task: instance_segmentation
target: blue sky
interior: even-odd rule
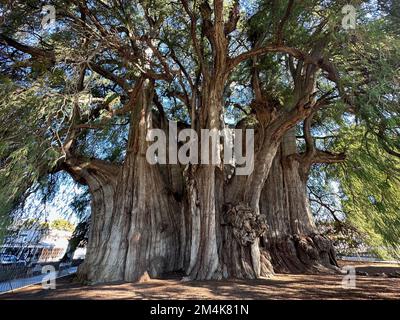
[[[22,213],[18,217],[18,219],[30,219],[34,218],[43,221],[51,221],[59,219],[64,219],[69,221],[74,224],[75,224],[79,221],[76,215],[71,208],[70,204],[75,195],[83,193],[85,189],[73,182],[73,179],[66,175],[61,184],[53,199],[44,203],[41,201],[40,196],[36,193],[31,195],[27,200]]]

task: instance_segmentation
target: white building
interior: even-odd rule
[[[72,232],[63,230],[49,229],[39,229],[31,228],[29,229],[22,229],[10,236],[6,237],[4,243],[0,248],[0,253],[11,254],[17,256],[20,260],[24,260],[28,262],[51,262],[61,260],[67,249],[69,240],[72,236]]]

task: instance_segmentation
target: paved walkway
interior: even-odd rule
[[[340,259],[345,261],[362,262],[367,262],[385,264],[395,264],[400,265],[400,260],[395,261],[395,260],[392,261],[382,260],[375,258],[371,257],[353,256],[342,256],[344,257],[340,257]]]
[[[28,278],[24,278],[9,280],[11,281],[0,282],[0,295],[4,293],[11,292],[17,289],[18,289],[32,285],[36,284],[40,284],[45,276],[47,276],[50,274],[42,274]],[[58,271],[54,272],[55,279],[56,278],[58,278],[62,277],[76,273],[77,269],[77,267],[71,267],[71,268]]]

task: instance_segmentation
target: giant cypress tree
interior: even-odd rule
[[[14,1],[1,7],[2,19],[0,38],[2,49],[0,153],[3,202],[2,211],[8,212],[48,175],[63,171],[71,175],[75,181],[88,186],[91,197],[90,233],[86,260],[79,270],[80,276],[92,282],[119,280],[135,281],[147,271],[153,277],[169,271],[183,270],[191,280],[229,277],[252,278],[269,275],[275,271],[335,271],[336,263],[330,240],[318,233],[312,220],[306,190],[308,172],[314,163],[330,164],[345,161],[344,149],[333,142],[322,145],[315,142],[315,135],[332,131],[339,132],[346,121],[362,123],[382,141],[382,146],[395,154],[398,131],[398,89],[398,41],[389,22],[379,11],[376,16],[367,15],[369,2],[359,1],[361,18],[356,30],[343,30],[343,1],[253,1],[159,1],[49,1],[56,9],[56,25],[43,32],[39,12],[45,1]],[[152,128],[168,130],[168,119],[179,120],[178,130],[191,127],[200,134],[200,129],[224,129],[228,124],[256,130],[254,170],[250,176],[237,176],[233,165],[153,165],[146,160],[148,130]],[[367,99],[371,82],[377,100]],[[378,97],[384,97],[390,102],[382,104]],[[381,123],[380,130],[373,130],[377,122]]]

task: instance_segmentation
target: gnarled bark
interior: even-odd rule
[[[145,138],[147,133],[147,129],[151,127],[151,112],[150,103],[153,90],[151,86],[145,86],[136,102],[135,110],[132,114],[132,122],[126,159],[119,169],[106,176],[101,172],[91,172],[91,175],[82,177],[89,186],[92,197],[92,209],[91,224],[87,255],[85,262],[79,269],[79,276],[91,283],[111,281],[135,281],[140,280],[142,276],[158,277],[167,272],[182,269],[184,256],[181,250],[181,216],[182,212],[178,203],[171,192],[166,187],[158,166],[149,164],[146,158],[147,143]]]
[[[100,248],[104,246],[107,241],[107,230],[111,227],[114,204],[115,191],[117,186],[117,178],[119,174],[120,168],[105,162],[96,160],[69,159],[65,164],[66,170],[77,181],[88,186],[91,196],[91,213],[88,242],[86,256],[84,263],[79,268],[79,274],[80,278],[84,279],[88,278],[88,274],[94,269],[98,261]]]
[[[306,187],[309,163],[301,162],[302,158],[296,155],[295,137],[289,134],[285,138],[275,159],[262,193],[260,204],[261,212],[266,215],[270,232],[267,235],[265,241],[272,258],[272,263],[275,271],[286,273],[333,272],[338,269],[334,249],[330,240],[323,235],[319,234],[313,220]]]
[[[193,166],[189,169],[187,189],[189,210],[191,219],[191,238],[190,261],[187,270],[188,278],[201,280],[210,279],[233,278],[246,278],[250,279],[269,275],[273,272],[267,251],[260,250],[258,237],[249,242],[243,243],[235,237],[235,227],[226,220],[228,204],[235,206],[244,200],[245,205],[250,205],[248,210],[254,214],[254,220],[259,214],[258,201],[246,201],[243,190],[247,187],[239,177],[232,183],[241,185],[242,195],[234,200],[230,196],[230,191],[226,184],[226,175],[221,165],[210,164],[210,165]],[[221,116],[223,112],[223,94],[226,77],[225,69],[226,49],[223,39],[217,39],[214,45],[221,48],[217,51],[213,77],[209,79],[203,89],[202,96],[203,112],[200,116],[198,128],[222,129]],[[245,228],[243,223],[240,228]]]

